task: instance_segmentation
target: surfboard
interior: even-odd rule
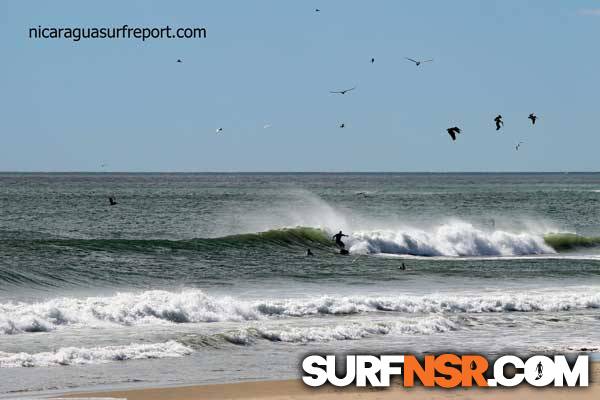
[[[341,249],[340,252],[341,255],[349,255],[349,251],[345,249]]]

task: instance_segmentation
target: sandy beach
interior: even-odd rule
[[[213,399],[269,399],[324,400],[343,399],[358,400],[395,399],[402,398],[418,400],[431,399],[509,399],[520,398],[549,400],[554,399],[600,399],[600,363],[593,363],[590,372],[590,387],[584,388],[551,388],[537,389],[524,385],[516,389],[466,389],[448,390],[417,388],[406,389],[399,386],[393,386],[388,389],[381,390],[348,388],[342,389],[329,386],[316,389],[307,387],[299,380],[265,381],[228,384],[206,385],[164,388],[141,389],[88,393],[76,393],[67,395],[60,398],[122,398],[130,400],[184,400]]]

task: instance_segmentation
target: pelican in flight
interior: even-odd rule
[[[505,123],[502,121],[502,117],[503,116],[499,115],[494,119],[496,126],[496,131],[500,130],[502,126]]]
[[[433,59],[423,60],[416,60],[411,58],[405,57],[408,60],[414,63],[415,63],[416,66],[420,66],[422,63],[431,62],[433,61]]]
[[[516,144],[515,149],[517,151],[518,151],[521,145],[522,144],[525,142],[521,141],[520,142]]]
[[[217,128],[216,130],[216,134],[219,134],[223,132],[223,128]]]
[[[356,89],[356,86],[349,89],[340,90],[336,91],[330,91],[330,93],[335,94],[342,94],[342,95],[355,89]]]
[[[536,121],[538,117],[533,113],[530,113],[528,117],[528,119],[530,119],[532,123],[532,125],[535,125]]]
[[[450,136],[454,142],[456,139],[456,135],[461,133],[461,129],[455,126],[455,127],[448,128],[447,131]]]

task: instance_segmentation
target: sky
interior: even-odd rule
[[[0,171],[180,171],[184,172],[287,171],[443,171],[599,171],[600,51],[600,1],[535,0],[385,1],[322,0],[300,1],[261,0],[251,1],[57,1],[1,0],[0,13]],[[79,43],[64,39],[29,39],[29,27],[109,27],[124,25],[146,27],[205,27],[206,39],[155,39],[144,42],[134,39],[82,39]],[[445,129],[457,125],[464,131],[453,143]],[[435,60],[418,68],[404,57]],[[493,118],[501,113],[506,125],[496,133]],[[341,96],[328,91],[355,86],[356,90]],[[532,111],[540,117],[534,128],[527,117]],[[525,142],[517,152],[514,146],[521,141]]]

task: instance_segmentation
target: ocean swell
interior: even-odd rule
[[[481,229],[468,222],[457,221],[441,224],[428,229],[409,227],[390,229],[360,230],[348,231],[349,237],[344,239],[352,253],[389,254],[424,256],[471,257],[482,256],[516,256],[548,254],[579,248],[600,247],[600,238],[579,236],[571,233],[549,233],[545,231],[525,231],[491,230]],[[323,229],[299,226],[291,228],[273,229],[267,231],[232,235],[214,238],[199,238],[186,240],[142,239],[58,239],[36,240],[5,240],[0,242],[9,248],[26,247],[29,252],[40,248],[60,250],[66,248],[89,251],[114,252],[140,252],[147,253],[184,250],[185,251],[207,252],[236,250],[245,252],[252,248],[270,248],[275,249],[284,247],[305,248],[331,248],[335,247],[329,231]],[[0,271],[0,280],[11,282],[26,279],[9,271]]]

